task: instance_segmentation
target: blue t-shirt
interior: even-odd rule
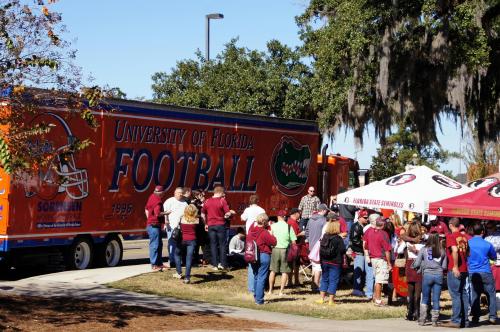
[[[482,236],[477,235],[468,241],[469,246],[470,254],[467,261],[469,273],[491,273],[491,269],[489,259],[496,260],[496,253],[494,248],[492,244],[486,241],[481,237]]]

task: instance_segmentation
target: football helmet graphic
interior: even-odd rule
[[[48,154],[54,155],[45,169],[40,169],[37,174],[24,175],[24,182],[26,197],[31,197],[36,195],[42,199],[47,200],[51,200],[58,194],[66,192],[69,198],[76,200],[82,199],[88,196],[88,175],[86,169],[80,169],[76,167],[73,153],[73,146],[77,139],[73,134],[67,122],[60,116],[54,113],[46,112],[36,116],[32,121],[36,123],[44,123],[50,127],[50,131],[44,134],[38,135],[29,142],[29,148],[33,153]]]

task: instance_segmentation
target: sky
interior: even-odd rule
[[[254,0],[250,1],[236,0],[105,0],[89,0],[81,1],[61,0],[49,8],[60,13],[68,31],[65,39],[71,41],[73,48],[77,50],[76,64],[81,66],[88,83],[118,87],[127,94],[127,99],[152,98],[151,77],[155,72],[163,71],[168,73],[181,60],[195,58],[195,53],[198,49],[205,54],[205,15],[212,13],[223,13],[224,19],[210,21],[210,55],[213,59],[232,38],[240,38],[237,45],[264,51],[269,40],[276,39],[292,47],[300,45],[298,30],[294,17],[303,13],[309,1],[305,0]],[[377,142],[372,130],[366,134],[363,147],[355,147],[352,132],[341,130],[329,144],[328,153],[339,153],[352,158],[357,158],[361,168],[369,168],[372,156],[376,153]],[[460,136],[460,129],[451,122],[446,119],[443,123],[443,132],[438,137],[444,149],[459,152],[463,140]],[[465,171],[465,165],[456,159],[442,166],[442,170],[449,170],[456,174]]]

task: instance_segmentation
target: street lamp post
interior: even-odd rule
[[[210,49],[209,51],[210,45],[210,19],[223,19],[224,17],[224,15],[220,13],[214,13],[210,14],[207,14],[206,17],[206,61],[209,61],[210,59]]]

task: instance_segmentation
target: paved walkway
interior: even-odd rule
[[[124,291],[108,288],[104,284],[151,271],[148,263],[143,265],[125,266],[113,268],[95,269],[80,271],[69,271],[33,277],[17,281],[7,282],[0,282],[0,292],[23,295],[47,297],[71,297],[95,301],[99,300],[112,301],[130,305],[134,305],[184,312],[201,312],[219,314],[231,317],[253,319],[270,322],[275,322],[287,327],[291,331],[324,331],[328,330],[341,331],[391,331],[397,329],[401,331],[444,331],[449,330],[444,328],[419,327],[415,322],[408,322],[402,319],[390,319],[347,321],[338,321],[277,313],[197,302]],[[498,331],[498,326],[481,326],[470,331]],[[202,331],[209,331],[209,329],[203,329]]]

